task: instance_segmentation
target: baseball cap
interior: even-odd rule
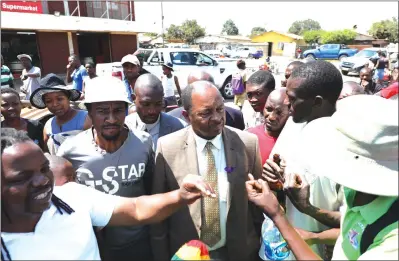
[[[130,63],[137,66],[140,66],[140,62],[137,57],[138,56],[136,56],[132,54],[127,54],[129,55],[124,56],[121,61],[121,63],[122,65],[126,63]]]
[[[121,101],[130,104],[131,102],[129,99],[125,84],[119,79],[115,77],[109,76],[99,76],[86,82],[85,91],[85,98],[84,103],[96,103],[100,102]]]
[[[30,60],[31,62],[32,60],[31,56],[30,56],[26,54],[21,54],[16,57],[18,58],[16,59],[21,60],[21,58],[26,58]]]

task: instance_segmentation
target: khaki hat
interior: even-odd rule
[[[122,65],[126,63],[130,63],[137,66],[140,66],[140,62],[137,57],[138,56],[136,56],[132,54],[127,54],[129,55],[124,56],[121,61],[121,63]]]
[[[324,176],[339,184],[357,191],[380,196],[398,196],[398,102],[373,95],[365,95],[361,94],[348,97],[337,102],[337,110],[332,117],[320,118],[309,123],[304,129],[302,139],[306,145],[303,161],[307,162],[313,173]]]
[[[84,103],[110,102],[111,101],[121,101],[130,104],[129,95],[126,89],[127,88],[123,82],[119,79],[115,77],[109,76],[99,76],[94,78],[87,81],[85,88],[85,98]]]

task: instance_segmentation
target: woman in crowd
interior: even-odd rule
[[[378,59],[376,64],[375,67],[375,71],[374,78],[377,83],[381,83],[383,81],[385,70],[388,67],[389,61],[386,57],[386,55],[385,53],[380,51],[381,52],[378,52],[379,59]]]
[[[1,88],[1,113],[5,120],[1,122],[1,128],[13,128],[17,130],[21,130],[26,131],[28,135],[41,149],[45,149],[43,138],[43,125],[38,121],[21,118],[22,103],[21,102],[20,97],[17,91],[11,88]]]
[[[48,108],[49,111],[55,115],[47,121],[44,127],[43,136],[44,143],[47,145],[50,138],[52,138],[55,145],[59,146],[62,141],[59,139],[54,139],[54,135],[63,134],[62,136],[75,135],[79,132],[87,129],[92,126],[91,120],[88,116],[87,111],[73,109],[70,105],[70,101],[74,101],[78,100],[81,94],[78,90],[73,89],[66,85],[62,79],[54,74],[49,74],[41,80],[40,88],[32,93],[30,101],[33,106],[40,109]]]

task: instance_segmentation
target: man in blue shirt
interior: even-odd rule
[[[141,67],[138,59],[135,55],[129,54],[122,58],[121,62],[123,69],[124,78],[123,80],[125,84],[127,92],[129,95],[128,99],[132,102],[133,102],[134,86],[137,79],[140,75],[139,71]]]
[[[88,76],[87,72],[85,68],[81,63],[78,56],[76,55],[72,55],[68,58],[67,73],[67,83],[71,83],[73,80],[73,88],[78,90],[82,93],[83,82],[84,76]]]

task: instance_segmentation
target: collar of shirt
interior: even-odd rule
[[[369,225],[373,223],[386,213],[398,197],[386,197],[380,196],[375,199],[371,202],[365,205],[361,206],[353,206],[353,202],[356,195],[356,191],[348,188],[344,187],[344,193],[348,208],[349,209],[354,212],[359,212],[360,214]]]
[[[223,148],[222,139],[222,134],[217,135],[216,137],[211,140],[207,140],[200,137],[193,132],[197,148],[201,150],[199,151],[203,151],[207,143],[207,142],[211,142],[213,145],[217,150],[221,150]]]
[[[141,121],[141,119],[138,114],[139,113],[136,113],[137,127],[141,127],[141,130],[143,130],[147,129],[148,133],[150,131],[157,126],[160,122],[160,116],[162,115],[159,115],[157,120],[156,122],[151,124],[147,124]]]

